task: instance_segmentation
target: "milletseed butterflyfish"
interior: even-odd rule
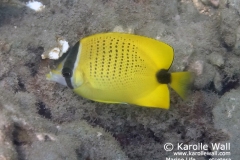
[[[170,95],[168,85],[172,88],[184,99],[185,99],[189,85],[191,82],[191,72],[179,72],[169,73],[168,71],[174,59],[174,51],[172,47],[165,43],[151,38],[132,34],[120,33],[112,33],[101,33],[86,37],[77,42],[64,56],[56,69],[51,71],[47,76],[47,79],[54,81],[67,86],[72,89],[76,93],[84,97],[95,101],[107,103],[122,103],[133,104],[146,107],[155,107],[168,109],[170,105]]]

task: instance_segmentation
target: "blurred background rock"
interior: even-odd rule
[[[144,159],[160,159],[167,156],[173,157],[172,152],[166,152],[162,146],[167,142],[175,144],[180,143],[195,144],[200,143],[231,142],[231,159],[239,159],[238,145],[240,141],[239,134],[239,110],[240,106],[239,99],[240,56],[239,20],[240,2],[235,0],[154,0],[150,1],[142,0],[76,0],[44,0],[40,2],[46,7],[40,13],[26,7],[27,0],[0,0],[0,159],[13,160],[18,159],[22,160],[29,159],[35,160],[42,159],[52,160],[71,159],[87,160],[104,159],[131,159],[135,160]],[[41,54],[56,45],[55,37],[59,35],[65,37],[71,45],[75,44],[79,39],[95,33],[111,31],[115,28],[129,32],[154,38],[170,44],[175,50],[175,59],[171,71],[189,70],[195,73],[195,78],[192,90],[187,101],[182,101],[175,92],[171,92],[171,109],[167,110],[148,108],[119,104],[104,104],[87,100],[74,94],[70,89],[46,80],[45,75],[54,65],[53,61],[47,60],[41,60]],[[212,156],[203,156],[198,159],[208,159]]]

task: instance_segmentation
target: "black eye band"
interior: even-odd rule
[[[66,82],[69,88],[73,89],[72,82],[71,81],[72,73],[72,69],[68,68],[63,68],[62,70],[62,74],[65,79]]]
[[[80,42],[78,41],[72,48],[69,52],[66,58],[66,60],[63,67],[62,72],[63,77],[64,77],[67,84],[69,88],[73,89],[74,88],[72,83],[71,79],[73,75],[74,65],[76,61],[78,53],[79,45],[80,47]]]
[[[71,78],[72,76],[72,70],[69,68],[64,68],[63,67],[62,72],[63,77],[67,78]]]

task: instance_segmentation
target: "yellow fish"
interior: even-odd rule
[[[75,44],[66,54],[56,70],[52,70],[47,76],[47,79],[54,81],[67,86],[72,89],[76,93],[84,97],[95,101],[109,103],[124,103],[133,104],[146,107],[155,107],[167,109],[169,108],[170,102],[168,84],[184,99],[191,80],[191,76],[190,72],[181,72],[169,73],[168,71],[173,61],[174,55],[173,48],[166,44],[157,40],[142,36],[123,33],[101,33],[90,36],[84,38]]]

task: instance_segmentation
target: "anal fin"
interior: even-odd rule
[[[133,104],[134,104],[146,107],[152,107],[168,109],[170,104],[169,90],[167,85],[165,84],[161,84],[163,85],[159,85],[155,90],[151,92],[147,95],[135,100],[133,100]]]

